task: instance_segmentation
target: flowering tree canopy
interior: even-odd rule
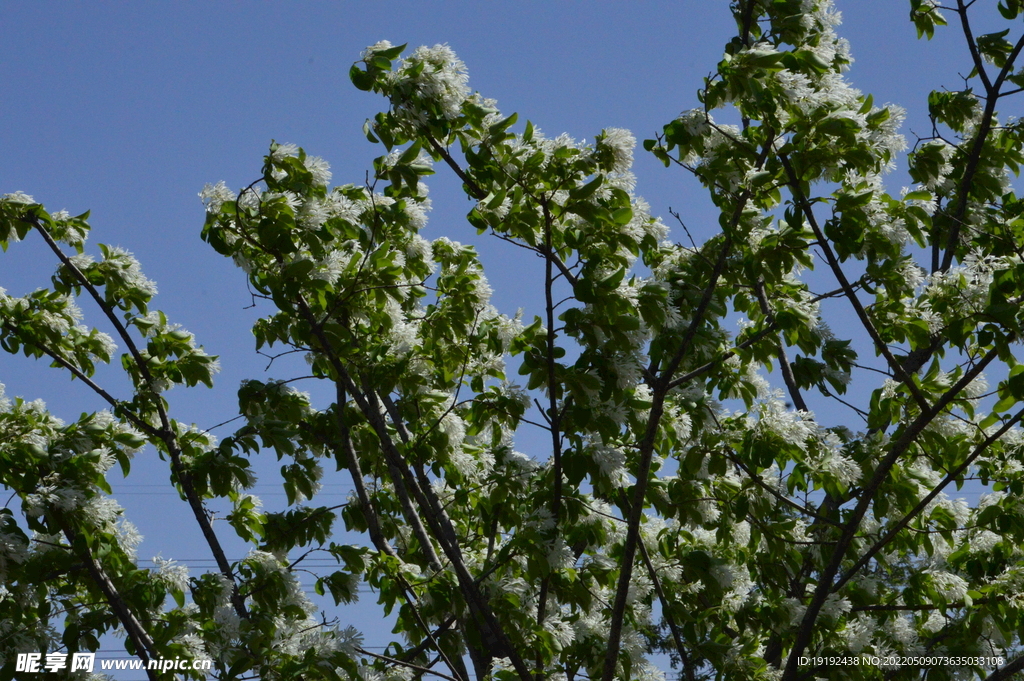
[[[365,125],[366,137],[385,148],[365,183],[331,186],[328,164],[294,145],[272,144],[257,181],[235,193],[223,183],[205,187],[203,240],[242,269],[254,294],[273,310],[253,326],[256,344],[300,350],[332,398],[320,405],[286,380],[244,381],[237,395],[244,426],[223,439],[177,420],[169,387],[210,384],[218,363],[152,304],[156,289],[125,250],[102,246],[98,259],[84,253],[88,217],[51,212],[20,191],[0,199],[0,246],[31,237],[46,241],[58,263],[51,286],[18,298],[0,291],[0,347],[49,361],[91,387],[110,407],[63,423],[40,403],[0,397],[0,481],[21,500],[20,510],[0,509],[0,679],[14,679],[17,651],[94,651],[105,632],[119,631],[133,656],[211,659],[217,679],[659,679],[651,654],[667,653],[683,679],[1009,679],[1024,670],[1024,431],[1024,367],[1014,358],[1024,323],[1024,205],[1009,185],[1023,160],[1021,124],[998,110],[1024,87],[1020,0],[999,0],[1000,32],[973,34],[974,2],[910,0],[911,18],[923,37],[949,22],[961,29],[973,59],[961,90],[935,90],[926,102],[934,129],[906,155],[912,187],[893,196],[883,180],[907,149],[897,105],[878,106],[843,76],[852,60],[831,0],[733,0],[737,30],[698,101],[642,147],[705,185],[720,216],[717,234],[700,244],[671,231],[634,192],[632,133],[605,128],[588,143],[546,135],[470,89],[466,68],[449,47],[370,46],[349,72],[355,87],[384,96],[388,107]],[[171,482],[201,530],[218,569],[193,577],[171,561],[154,571],[137,567],[137,534],[109,494],[108,473],[145,446],[169,462]],[[423,179],[436,171],[455,173],[473,203],[468,224],[541,259],[544,310],[532,320],[500,313],[473,247],[420,235],[431,205]],[[322,615],[299,586],[297,572],[311,549],[328,553],[338,566],[316,575],[316,591],[341,606],[365,581],[394,620],[394,639],[381,654],[367,652],[343,610]],[[266,513],[252,494],[251,458],[271,452],[280,460],[288,510]],[[206,508],[216,498],[230,501],[229,525],[252,549],[243,560],[229,562]],[[319,478],[331,465],[349,473],[355,490],[343,509],[316,504]],[[117,395],[94,381],[94,367],[112,360],[117,342],[133,392]],[[973,507],[954,496],[966,481],[980,481],[988,493]],[[516,432],[542,431],[543,450],[518,452]],[[96,311],[108,333],[82,323],[79,298]],[[828,409],[847,421],[823,424],[813,414]],[[339,542],[341,528],[361,533],[363,542]]]

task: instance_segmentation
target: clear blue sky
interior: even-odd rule
[[[216,390],[178,388],[168,394],[175,417],[207,427],[231,417],[239,380],[264,377],[265,360],[255,356],[249,328],[255,318],[241,273],[198,239],[204,213],[196,193],[207,183],[223,180],[236,189],[256,179],[270,139],[295,143],[331,162],[335,184],[360,183],[381,146],[369,144],[361,134],[362,122],[385,105],[377,96],[355,90],[346,73],[365,46],[385,38],[398,45],[449,43],[469,67],[471,87],[554,135],[563,132],[590,139],[605,126],[626,127],[643,141],[683,110],[698,106],[695,93],[719,59],[733,28],[726,0],[680,0],[676,2],[518,2],[90,2],[4,2],[0,34],[0,78],[6,87],[0,106],[0,193],[23,190],[53,210],[92,211],[93,242],[116,243],[134,252],[161,292],[154,305],[193,332],[210,353],[221,355],[223,368]],[[924,106],[929,89],[958,87],[968,69],[958,33],[946,28],[930,43],[916,41],[906,0],[837,0],[856,61],[848,77],[878,103],[897,102],[910,111],[905,134],[930,132]],[[140,557],[203,558],[186,506],[174,496],[146,494],[168,480],[164,463],[144,452],[118,498],[146,537]],[[462,217],[470,206],[440,167],[431,191],[435,208],[427,234],[478,243],[501,310],[510,313],[523,306],[532,315],[536,298],[521,287],[523,264],[509,260],[507,251],[475,234]],[[718,223],[698,185],[678,169],[668,170],[638,149],[638,191],[662,217],[674,207],[701,240],[714,232]],[[81,385],[39,363],[0,356],[0,379],[10,396],[41,397],[64,419],[104,406]],[[17,296],[47,283],[54,261],[32,239],[0,255],[0,286]],[[328,490],[340,504],[349,486],[333,477]],[[269,375],[288,378],[290,366],[277,364]],[[123,396],[125,388],[109,373],[103,379]],[[268,506],[285,503],[267,494],[270,488],[259,488]],[[372,607],[351,616],[369,623]],[[367,624],[367,646],[381,641]],[[896,174],[894,189],[910,182]],[[89,322],[98,318],[83,302]]]

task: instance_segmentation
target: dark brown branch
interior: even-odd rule
[[[609,638],[602,677],[602,681],[611,681],[615,678],[623,623],[637,544],[639,540],[639,526],[642,515],[656,436],[664,410],[664,403],[674,373],[682,361],[706,314],[730,253],[731,240],[727,237],[721,248],[718,260],[699,304],[677,351],[662,375],[652,387],[652,403],[645,432],[639,447],[640,458],[627,526],[627,534],[620,564],[620,571],[609,630]],[[734,224],[739,220],[748,197],[744,194],[743,199],[739,202],[732,218]]]
[[[661,581],[652,563],[644,542],[641,538],[638,547],[643,561],[657,593],[662,609],[662,615],[669,627],[686,676],[686,681],[696,681],[695,672],[684,644],[680,630],[671,611],[671,605],[664,591]]]
[[[976,40],[975,40],[968,16],[967,7],[962,0],[957,0],[957,7],[956,11],[960,18],[961,28],[975,68],[981,80],[988,96],[992,96],[993,85],[985,68],[984,60],[978,49]]]
[[[851,512],[842,534],[828,563],[818,576],[817,586],[800,625],[786,664],[783,681],[791,681],[797,677],[798,659],[809,644],[813,635],[813,626],[826,599],[834,590],[833,585],[848,549],[852,543],[870,504],[890,471],[916,440],[925,427],[952,402],[969,383],[974,380],[997,355],[996,351],[992,351],[953,386],[943,394],[933,407],[917,416],[915,420],[907,425],[898,439],[894,442],[890,451],[878,465],[872,478],[865,486],[855,507]],[[855,573],[850,571],[847,578]]]
[[[342,449],[358,499],[366,520],[371,540],[381,553],[393,557],[397,555],[381,531],[378,514],[367,492],[357,456],[351,440],[351,432],[343,412],[347,399],[346,392],[340,379],[335,382],[336,390],[336,418],[342,438]],[[424,634],[425,642],[429,642],[439,654],[441,658],[459,681],[468,681],[468,676],[460,660],[457,665],[451,661],[421,615],[413,590],[403,575],[398,575],[397,578],[406,597],[406,601]],[[432,550],[428,543],[425,551]],[[439,566],[435,553],[434,562]]]
[[[812,208],[800,187],[800,179],[785,154],[780,154],[779,158],[789,178],[789,185],[798,206],[808,221],[835,277],[843,289],[861,324],[872,340],[877,350],[884,358],[896,377],[907,387],[922,412],[928,411],[930,407],[923,394],[910,376],[892,354],[887,345],[882,339],[856,294],[817,221]]]
[[[689,350],[693,341],[704,321],[731,253],[733,235],[726,233],[716,262],[700,301],[676,352],[658,378],[652,384],[652,402],[644,435],[638,447],[640,458],[627,525],[627,531],[609,629],[609,637],[601,681],[611,681],[615,678],[623,623],[637,546],[640,536],[639,531],[656,437],[664,409],[664,401],[673,382],[673,377]],[[748,188],[735,197],[736,203],[729,221],[730,229],[739,224],[752,192]],[[763,166],[771,150],[774,133],[768,129],[767,140],[754,165],[758,170]]]
[[[838,591],[885,546],[916,517],[925,510],[930,503],[949,485],[956,480],[958,476],[968,469],[971,464],[995,442],[1024,418],[1024,408],[1003,424],[1001,428],[987,438],[958,466],[947,474],[930,493],[921,499],[919,503],[898,522],[861,557],[833,587],[833,591]]]
[[[458,681],[457,679],[427,667],[420,666],[400,659],[385,656],[374,653],[361,648],[356,648],[359,653],[384,661],[388,663],[404,667],[415,670],[421,674],[432,674],[448,681]]]
[[[94,300],[111,323],[119,336],[123,340],[149,389],[155,397],[154,403],[158,412],[161,427],[156,435],[164,444],[171,460],[173,471],[217,563],[219,571],[232,583],[232,604],[237,614],[243,618],[248,618],[248,612],[238,590],[234,575],[202,501],[195,489],[190,476],[181,459],[181,452],[162,399],[154,388],[154,380],[145,361],[124,324],[118,318],[111,307],[100,295],[96,288],[67,256],[38,219],[34,216],[30,221],[53,252]]]
[[[514,648],[466,567],[453,525],[429,484],[421,485],[391,438],[386,421],[382,415],[382,406],[374,392],[360,391],[347,370],[333,350],[320,322],[316,318],[301,294],[297,299],[297,307],[300,314],[310,326],[312,332],[320,343],[346,392],[350,394],[376,434],[390,472],[395,490],[410,524],[434,568],[440,572],[442,568],[409,494],[409,490],[421,509],[425,511],[424,519],[453,568],[470,611],[481,627],[483,636],[491,651],[510,659],[523,681],[530,681],[531,674]]]
[[[1006,62],[994,81],[990,81],[984,67],[984,61],[977,48],[963,0],[957,0],[962,29],[976,69],[986,90],[986,99],[985,106],[970,153],[964,166],[964,171],[957,194],[958,198],[955,209],[950,216],[950,229],[940,270],[946,272],[952,265],[964,220],[969,204],[968,195],[979,165],[984,144],[990,132],[1000,89],[1008,76],[1012,73],[1014,63],[1024,47],[1024,35],[1020,38],[1008,56]]]
[[[1010,661],[1007,665],[998,669],[983,680],[985,681],[1010,681],[1017,678],[1017,675],[1024,671],[1024,654]]]
[[[93,582],[104,596],[106,601],[124,628],[135,649],[135,654],[143,661],[149,681],[158,681],[159,673],[149,669],[148,660],[159,657],[154,641],[136,617],[104,570],[102,565],[98,562],[84,543],[79,541],[75,532],[63,519],[57,519],[64,534],[72,548],[89,572]]]
[[[558,406],[558,387],[556,365],[556,349],[555,306],[553,298],[553,282],[552,217],[549,212],[547,202],[543,200],[544,230],[545,274],[544,286],[547,333],[545,344],[546,354],[548,393],[548,414],[547,419],[550,424],[552,455],[553,493],[551,503],[551,511],[556,534],[560,529],[561,503],[563,491],[562,470],[561,412]],[[542,626],[546,613],[547,598],[550,585],[550,576],[546,574],[541,583],[537,609],[537,627]],[[537,681],[543,681],[543,659],[539,651],[536,662],[537,670]]]
[[[776,355],[780,365],[780,370],[794,405],[799,411],[805,412],[809,411],[797,384],[783,344],[780,340],[777,344],[777,350]],[[755,285],[755,293],[761,310],[772,326],[775,326],[775,319],[766,297],[763,280],[758,280]]]
[[[347,401],[347,395],[341,379],[335,380],[336,396],[336,419],[341,434],[342,450],[360,505],[363,510],[371,540],[375,547],[384,554],[393,557],[398,555],[382,533],[377,511],[366,489],[362,471],[352,442],[350,429],[344,415],[344,408]],[[468,680],[468,674],[462,661],[458,658],[453,662],[443,650],[421,614],[413,589],[403,575],[399,574],[395,577],[403,591],[407,602],[418,624],[424,633],[425,639],[421,646],[432,645],[440,657],[459,681]],[[428,540],[427,545],[424,550],[434,557],[432,568],[436,571],[440,570],[440,564]],[[422,542],[426,539],[425,532],[416,536]]]

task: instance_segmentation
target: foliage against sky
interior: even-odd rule
[[[5,485],[17,493],[31,538],[9,510],[5,531],[5,675],[14,649],[89,649],[111,627],[124,630],[128,649],[141,657],[211,656],[221,678],[409,677],[428,668],[449,678],[659,678],[646,654],[669,650],[685,677],[799,679],[805,654],[952,655],[958,661],[927,668],[928,678],[1005,678],[1021,668],[1019,599],[1021,370],[1013,354],[1019,335],[1021,207],[1009,184],[1020,160],[1020,127],[997,110],[1021,85],[1014,63],[1023,43],[969,31],[975,7],[911,3],[916,26],[928,36],[945,15],[965,33],[976,71],[962,91],[935,92],[928,103],[935,134],[917,141],[908,160],[913,188],[890,196],[881,180],[906,148],[899,106],[879,106],[847,82],[848,50],[828,1],[735,2],[736,35],[693,109],[684,112],[643,148],[702,181],[719,212],[720,232],[700,245],[677,238],[634,191],[632,133],[607,127],[589,143],[544,133],[470,90],[465,67],[447,45],[406,50],[383,41],[367,49],[350,73],[355,86],[386,96],[388,109],[367,123],[365,135],[387,147],[365,182],[332,187],[327,163],[291,144],[272,144],[258,180],[236,192],[223,183],[207,185],[205,241],[243,270],[255,296],[273,309],[252,328],[258,345],[302,350],[315,378],[333,387],[330,404],[316,406],[287,381],[247,381],[238,392],[244,426],[223,440],[174,420],[174,385],[210,384],[217,362],[152,304],[154,289],[130,254],[113,246],[85,256],[86,217],[47,211],[21,191],[0,201],[4,245],[32,236],[43,240],[60,263],[50,291],[3,299],[3,348],[53,361],[86,384],[119,343],[132,397],[92,388],[111,408],[64,424],[37,402],[6,401],[1,416]],[[110,497],[106,473],[146,442],[167,458],[173,484],[202,530],[219,571],[187,579],[181,568],[137,569],[134,533]],[[424,177],[453,172],[471,202],[469,225],[541,258],[544,313],[533,320],[499,314],[475,251],[453,239],[420,236],[430,203]],[[321,621],[295,578],[308,548],[336,557],[338,570],[318,575],[317,589],[344,604],[364,578],[397,616],[396,639],[381,656],[365,652],[355,629]],[[249,459],[263,449],[277,453],[290,509],[261,513]],[[227,498],[230,527],[253,548],[242,561],[229,561],[204,504]],[[348,471],[356,491],[344,509],[315,505],[324,464]],[[825,678],[920,678],[920,667],[819,667],[810,671]],[[848,425],[827,427],[814,420],[814,406],[846,393],[859,386]],[[513,434],[530,424],[548,433],[549,450],[520,454]],[[970,478],[995,487],[974,509],[947,493]],[[95,305],[111,333],[82,325],[75,297]],[[367,543],[331,541],[342,525],[366,534]],[[1019,2],[1000,4],[1005,21],[1019,21]],[[715,122],[722,107],[734,110],[737,124]],[[523,382],[505,368],[511,354]]]

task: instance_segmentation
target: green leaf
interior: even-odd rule
[[[373,76],[359,67],[357,64],[353,64],[349,71],[349,76],[352,83],[359,89],[365,91],[371,90],[375,82],[375,80]]]
[[[633,210],[631,206],[626,206],[616,210],[612,214],[612,219],[615,224],[620,225],[627,225],[633,218]]]

